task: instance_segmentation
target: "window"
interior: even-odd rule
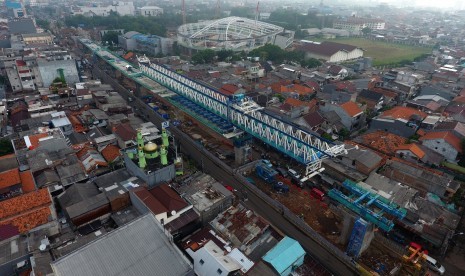
[[[222,274],[222,270],[220,269],[218,269],[217,272],[218,274]]]
[[[203,258],[202,260],[201,258],[199,262],[202,266],[204,263]]]

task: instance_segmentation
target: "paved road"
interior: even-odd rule
[[[177,143],[181,145],[181,151],[193,159],[204,168],[204,171],[224,183],[231,186],[239,191],[246,190],[248,199],[245,204],[249,208],[256,212],[267,220],[285,234],[299,241],[305,250],[330,271],[336,275],[358,275],[355,271],[351,271],[346,264],[335,257],[322,246],[303,233],[286,219],[277,211],[271,207],[262,199],[249,190],[234,178],[233,170],[227,171],[216,163],[219,160],[210,160],[203,151],[204,149],[198,147],[193,140],[189,139],[176,139]],[[136,99],[131,105],[138,108],[141,113],[150,121],[159,127],[162,121],[161,117],[153,111],[139,99]],[[185,136],[178,128],[171,128],[171,133],[177,138]],[[121,91],[123,97],[126,98],[131,94]]]

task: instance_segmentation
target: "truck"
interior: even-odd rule
[[[255,170],[258,177],[262,179],[267,183],[271,185],[272,185],[273,189],[278,192],[285,193],[289,191],[289,187],[285,184],[277,179],[278,173],[274,168],[269,166],[269,165],[266,161],[260,160],[256,165]]]

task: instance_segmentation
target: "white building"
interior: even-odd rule
[[[50,114],[52,118],[51,122],[55,128],[59,128],[63,133],[63,134],[68,135],[72,133],[73,131],[73,127],[70,121],[67,117],[64,111],[59,111],[61,112],[57,112]]]
[[[134,16],[135,12],[135,8],[133,2],[120,1],[112,5],[106,6],[91,7],[81,6],[74,7],[72,11],[74,15],[97,16],[108,16],[111,12],[115,12],[121,16],[128,15]]]
[[[456,162],[458,154],[462,152],[461,140],[450,131],[440,131],[438,132],[429,132],[422,137],[420,139],[425,147],[427,147],[432,150],[437,152],[450,162]]]
[[[374,19],[362,18],[350,17],[343,20],[339,20],[334,22],[333,24],[333,28],[338,29],[342,29],[350,31],[354,33],[360,33],[364,28],[368,28],[372,30],[384,30],[385,28],[385,24],[384,20],[380,19]]]
[[[194,265],[194,272],[199,276],[222,275],[229,275],[234,272],[239,271],[242,267],[238,262],[228,255],[225,255],[224,251],[217,245],[216,245],[214,241],[210,240],[201,248],[194,251],[190,248],[186,248],[186,252],[192,257]]]
[[[158,16],[162,14],[164,12],[162,8],[155,6],[145,6],[139,9],[139,11],[141,16],[148,16],[146,17],[153,16]]]
[[[363,57],[363,51],[362,49],[352,45],[344,44],[333,42],[326,41],[322,42],[303,41],[302,45],[299,46],[298,49],[304,52],[306,59],[313,58],[326,61],[335,63],[344,61],[351,60]]]

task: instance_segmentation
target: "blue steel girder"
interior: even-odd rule
[[[141,70],[149,77],[191,100],[200,104],[224,118],[224,115],[239,128],[244,130],[297,160],[305,164],[317,162],[326,157],[331,157],[340,154],[345,150],[343,145],[338,145],[334,146],[318,137],[285,123],[278,119],[259,111],[254,111],[247,113],[239,110],[237,106],[228,104],[229,99],[216,91],[156,64],[151,64],[150,67],[140,64]]]
[[[373,194],[359,187],[353,182],[349,180],[345,180],[342,186],[349,190],[352,194],[356,196],[361,196],[367,193],[369,194],[365,196],[370,200],[366,205],[367,207],[373,204],[378,208],[387,213],[395,216],[400,219],[403,219],[406,215],[406,211],[404,208],[400,208],[395,204],[390,204],[385,202],[381,200],[381,195]]]

